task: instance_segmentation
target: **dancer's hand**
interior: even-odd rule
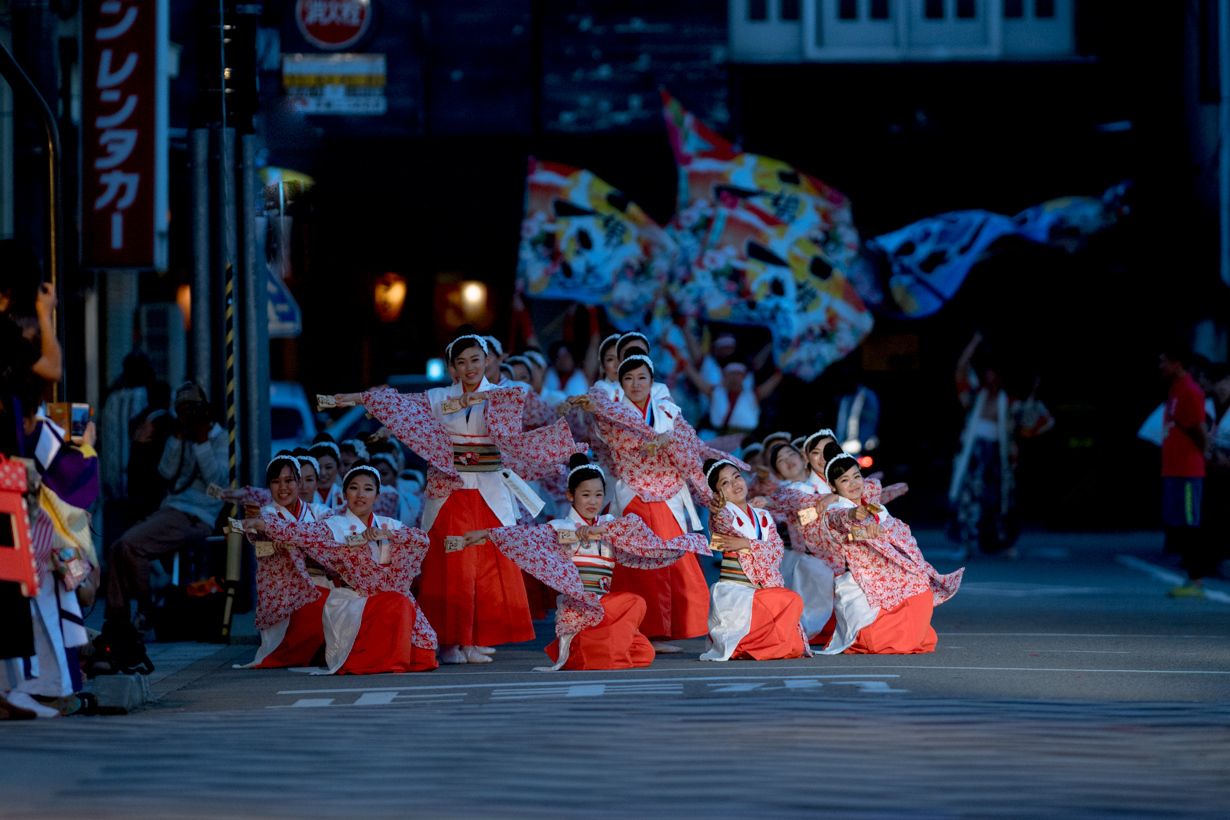
[[[711,546],[713,550],[729,553],[730,552],[751,552],[751,544],[750,540],[744,537],[715,533],[711,540]]]

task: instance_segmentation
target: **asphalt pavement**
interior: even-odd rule
[[[700,663],[703,640],[680,642],[686,651],[636,671],[540,673],[552,625],[539,621],[537,641],[499,648],[493,663],[405,675],[325,676],[299,670],[234,670],[253,656],[253,645],[154,644],[158,702],[130,716],[0,724],[0,818],[408,817],[622,818],[631,817],[1225,817],[1230,815],[1230,584],[1214,582],[1205,601],[1166,598],[1170,567],[1155,533],[1025,535],[1017,562],[986,558],[970,562],[960,593],[936,610],[937,652],[913,656],[839,656],[771,662]],[[949,571],[941,537],[920,538],[937,569]]]

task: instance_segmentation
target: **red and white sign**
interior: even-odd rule
[[[166,222],[166,104],[167,82],[163,68],[167,23],[165,0],[105,0],[83,3],[83,41],[82,122],[83,137],[82,198],[83,265],[88,268],[159,268],[165,266]]]
[[[295,7],[295,18],[299,29],[308,42],[319,48],[327,50],[342,50],[354,45],[364,36],[370,26],[373,14],[372,0],[297,0]]]

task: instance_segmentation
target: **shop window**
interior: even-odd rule
[[[842,20],[858,20],[858,4],[857,0],[839,0],[838,9],[838,18]]]
[[[748,20],[753,22],[766,21],[768,18],[768,0],[748,0]]]
[[[1054,18],[1056,11],[1055,0],[1036,0],[1035,9],[1035,17],[1042,19]]]
[[[956,17],[960,19],[973,19],[977,18],[976,0],[957,0],[956,9]]]
[[[945,18],[944,0],[925,0],[924,9],[924,15],[926,19],[938,20]]]
[[[1024,17],[1024,0],[1004,0],[1004,17],[1010,19],[1020,19]]]
[[[890,16],[889,7],[889,0],[871,0],[870,13],[870,18],[874,20],[888,20]]]
[[[783,21],[799,21],[801,16],[800,9],[800,0],[781,0],[780,11],[780,19]]]

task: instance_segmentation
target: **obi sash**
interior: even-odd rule
[[[734,583],[753,588],[757,588],[743,571],[736,554],[732,553],[723,553],[721,564],[719,580]]]
[[[601,595],[610,591],[612,575],[615,563],[613,549],[603,541],[590,542],[574,555],[572,559],[578,570],[585,591]]]
[[[459,444],[453,443],[454,468],[459,472],[498,472],[502,467],[501,454],[497,446],[490,444]]]

